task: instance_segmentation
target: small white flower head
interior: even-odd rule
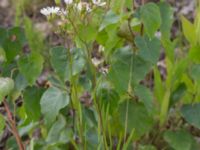
[[[62,16],[66,16],[67,15],[67,11],[63,9],[60,9],[59,13],[58,11],[58,15]]]
[[[46,16],[49,16],[53,14],[58,14],[59,16],[61,9],[58,7],[45,7],[47,8],[42,8],[40,11],[40,13]]]
[[[88,12],[90,12],[92,10],[89,5],[88,3],[84,2],[80,2],[74,6],[80,11],[82,11],[84,9]]]
[[[42,8],[40,11],[40,13],[46,16],[49,16],[50,14],[50,10],[49,12],[48,8]]]
[[[101,0],[92,0],[93,4],[98,6],[102,6],[106,5],[106,2],[101,2]]]
[[[105,75],[108,74],[108,67],[101,67],[99,70],[101,73]]]
[[[72,4],[73,2],[73,0],[64,0],[65,4],[68,5]]]
[[[76,8],[80,11],[81,11],[83,7],[82,4],[83,6],[82,2],[78,2],[80,3],[76,4]]]
[[[104,61],[101,59],[99,59],[95,57],[93,59],[92,57],[92,62],[96,68],[98,66]]]
[[[86,10],[87,12],[91,12],[92,10],[89,5],[86,5]]]

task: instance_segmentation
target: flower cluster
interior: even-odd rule
[[[80,11],[82,11],[84,8],[87,12],[91,12],[92,9],[90,7],[88,3],[84,2],[80,2],[77,4],[75,4],[75,7]]]
[[[59,7],[45,7],[47,8],[42,8],[40,11],[40,13],[46,16],[49,16],[54,14],[59,15],[66,15],[66,11],[62,9]]]
[[[62,14],[66,15],[67,13],[67,12],[59,7],[45,7],[47,8],[42,8],[40,11],[40,13],[48,17],[49,16],[54,14],[59,15],[64,15]],[[91,12],[92,10],[92,9],[89,4],[90,3],[82,2],[78,2],[80,3],[75,3],[74,6],[77,10],[82,11],[83,9],[87,11],[87,12]],[[101,7],[107,4],[105,3],[107,2],[101,2],[101,0],[92,0],[93,5],[95,5],[99,7]],[[70,5],[73,4],[73,0],[64,0],[64,1],[66,5]]]
[[[73,2],[73,0],[64,0],[64,2],[68,5],[72,4]]]
[[[106,5],[106,2],[101,2],[101,0],[92,0],[93,4],[98,6],[102,6]]]

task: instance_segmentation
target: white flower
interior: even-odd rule
[[[102,59],[98,59],[95,57],[93,58],[92,59],[92,63],[95,64],[93,65],[97,67],[99,65],[104,61]]]
[[[101,2],[101,0],[92,0],[93,4],[97,5],[98,6],[102,6],[106,5],[106,2]]]
[[[61,9],[58,13],[58,15],[62,15],[66,16],[67,15],[67,11],[63,9]]]
[[[79,3],[75,5],[78,10],[81,11],[83,11],[81,10],[85,8],[86,11],[89,12],[91,11],[91,9],[88,3],[84,2],[79,2]]]
[[[82,9],[82,3],[80,1],[76,6],[76,7],[80,12]]]
[[[46,8],[42,8],[40,11],[40,13],[46,16],[50,15],[50,11]]]
[[[73,3],[73,0],[64,0],[64,2],[68,5]]]
[[[61,11],[62,10],[58,7],[45,7],[47,8],[42,8],[40,11],[40,13],[46,16],[48,16],[52,14],[58,14],[58,16]]]

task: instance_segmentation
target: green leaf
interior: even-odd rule
[[[157,67],[157,65],[154,69],[154,91],[153,89],[154,93],[154,94],[156,98],[157,102],[159,102],[159,104],[161,104],[163,96],[164,96],[165,91],[162,81],[160,73]]]
[[[160,11],[162,22],[160,28],[162,35],[163,38],[168,39],[170,38],[170,34],[171,28],[173,21],[173,10],[169,4],[165,2],[160,2],[158,5],[160,9]]]
[[[1,63],[6,61],[6,54],[3,48],[0,46],[0,65]]]
[[[184,74],[187,70],[188,69],[189,59],[185,58],[180,59],[175,65],[174,63],[174,65],[172,69],[173,69],[172,73],[173,72],[172,82],[179,81],[177,79],[181,78],[179,79],[181,79]]]
[[[75,75],[81,72],[83,69],[85,65],[85,61],[82,49],[75,48],[70,51],[71,55],[72,63],[72,69],[70,66],[71,64],[70,57],[66,48],[59,46],[61,47],[56,47],[50,50],[51,59],[51,63],[55,71],[58,75],[60,78],[60,79],[64,81],[69,79],[70,77],[70,73],[72,70],[72,75]]]
[[[104,46],[106,51],[105,50],[105,55],[108,55],[113,52],[111,51],[114,50],[123,46],[123,42],[122,37],[121,39],[118,35],[118,25],[114,24],[112,25],[110,25],[105,29],[107,33],[108,37],[108,39],[106,39],[106,42]]]
[[[116,0],[112,0],[108,3],[111,3],[109,5],[111,6],[109,6],[114,12],[118,12],[118,13],[122,12],[123,9],[126,8],[129,10],[133,10],[133,1],[131,0],[121,0],[116,2]]]
[[[200,83],[200,77],[199,79],[200,73],[200,65],[198,64],[193,64],[190,68],[189,73],[190,77],[195,81],[193,82]]]
[[[14,37],[15,35],[16,40],[20,42],[22,46],[24,43],[25,45],[26,39],[26,37],[24,31],[22,27],[12,27],[14,28],[10,28],[8,31],[8,35],[11,39],[13,35]]]
[[[44,41],[42,36],[41,33],[34,28],[32,20],[27,17],[25,17],[24,20],[25,32],[29,45],[30,49],[35,52],[44,52],[45,47],[44,45]],[[35,40],[36,39],[38,40]]]
[[[148,113],[144,105],[140,103],[132,102],[134,101],[128,101],[130,102],[124,101],[119,107],[120,120],[124,127],[126,126],[126,112],[128,116],[127,119],[127,127],[129,134],[134,128],[134,135],[133,135],[135,139],[137,139],[150,131],[154,123],[153,119],[152,118]],[[127,104],[128,102],[128,106]]]
[[[92,150],[97,148],[99,143],[98,142],[98,137],[97,132],[95,128],[91,128],[89,129],[88,129],[86,134],[86,138],[85,138],[87,143],[88,149],[88,150]]]
[[[3,101],[4,97],[10,94],[14,87],[14,81],[10,78],[6,78],[0,77],[0,103]]]
[[[156,146],[150,145],[140,145],[139,148],[139,150],[158,150],[154,147]]]
[[[138,55],[146,61],[148,61],[152,63],[152,64],[156,64],[159,58],[160,52],[160,41],[155,37],[151,39],[149,39],[146,35],[145,37],[137,36],[135,39],[135,43],[136,45],[139,49],[139,53]]]
[[[2,114],[0,114],[0,136],[1,134],[1,133],[3,130],[6,124],[6,123]]]
[[[134,39],[133,34],[132,36],[132,32],[130,32],[130,26],[128,21],[124,21],[120,26],[120,27],[117,34],[118,36],[128,41],[132,42]],[[132,29],[134,27],[133,25]],[[134,20],[133,18],[132,21]]]
[[[115,24],[119,22],[120,18],[119,16],[112,11],[111,10],[107,12],[103,20],[101,25],[100,26],[99,30],[101,31],[102,30],[108,26],[112,24]]]
[[[14,82],[15,82],[15,86],[11,96],[12,96],[13,101],[14,100],[18,99],[19,96],[21,96],[23,90],[28,86],[28,82],[27,81],[24,77],[20,72],[18,72],[15,77]]]
[[[20,92],[25,89],[28,85],[28,82],[27,81],[21,73],[18,73],[15,78],[15,90],[19,91]]]
[[[136,84],[143,79],[144,79],[145,76],[151,68],[151,65],[139,57],[134,54],[133,55],[133,50],[129,47],[125,47],[119,49],[115,52],[113,57],[108,75],[109,80],[110,80],[116,89],[119,93],[124,93],[128,91],[129,83],[130,80],[131,85]]]
[[[3,48],[6,54],[7,61],[9,62],[13,61],[13,60],[19,53],[21,49],[22,51],[22,46],[20,42],[18,41],[20,40],[15,39],[15,35],[14,34],[12,38],[12,35],[10,38],[6,38],[3,44]]]
[[[65,92],[60,90],[60,89],[53,87],[52,87],[45,91],[45,92],[42,96],[40,103],[41,107],[41,112],[43,113],[45,118],[48,123],[52,123],[56,118],[59,113],[59,111],[63,108],[68,105],[69,101],[69,97],[68,93]]]
[[[97,35],[97,31],[99,30],[95,29],[97,28],[90,25],[85,25],[87,26],[81,25],[79,27],[79,38],[80,38],[86,42],[93,42],[95,39]]]
[[[70,74],[70,70],[68,64],[68,59],[70,58],[67,58],[67,49],[63,47],[59,46],[61,47],[56,47],[50,50],[51,60],[52,67],[53,67],[55,71],[58,75],[63,81],[67,79],[68,78]]]
[[[39,75],[40,75],[43,68],[43,64],[44,60],[42,56],[38,53],[31,53],[31,54],[27,56],[23,56],[19,59],[18,64],[19,69],[22,74],[27,80],[30,85],[33,85],[37,79]]]
[[[139,101],[140,99],[144,104],[146,108],[148,111],[148,112],[152,112],[153,108],[153,96],[151,92],[148,88],[143,85],[138,85],[134,87],[134,94],[139,97]]]
[[[58,119],[52,126],[48,134],[46,139],[47,143],[49,143],[51,145],[62,143],[66,143],[70,141],[73,137],[73,134],[71,129],[66,129],[66,121],[64,116],[60,115],[59,115]]]
[[[22,47],[26,40],[25,37],[25,35],[22,28],[18,27],[14,27],[8,30],[6,38],[3,40],[3,44],[2,44],[6,54],[7,61],[9,62],[13,61],[13,60],[19,53],[22,49]]]
[[[187,132],[183,130],[179,130],[177,131],[167,131],[164,133],[164,137],[165,141],[167,141],[171,147],[175,149],[176,150],[193,150],[191,149],[194,142],[194,140],[192,136],[193,135],[191,135]]]
[[[85,66],[86,62],[84,54],[83,49],[78,48],[74,48],[71,50],[72,60],[72,75],[76,75],[82,71]]]
[[[120,100],[120,98],[117,92],[112,88],[108,82],[104,82],[102,81],[98,86],[96,92],[96,94],[98,98],[98,100],[101,106],[102,107],[106,109],[107,109],[108,106],[109,108],[110,113],[111,113],[117,108],[119,100]]]
[[[24,98],[24,104],[25,110],[29,120],[37,121],[39,120],[41,116],[40,101],[42,95],[44,90],[40,88],[34,87],[29,87],[26,89],[25,90],[23,94]]]
[[[194,45],[196,46],[192,46],[189,51],[189,57],[192,61],[196,63],[200,63],[200,46],[198,45]]]
[[[159,7],[154,3],[148,3],[142,6],[140,11],[141,19],[144,25],[145,29],[145,30],[150,38],[152,38],[157,30],[158,30],[161,24],[161,17]]]
[[[166,39],[162,39],[161,42],[162,42],[162,46],[164,47],[167,58],[169,58],[169,60],[173,63],[174,63],[175,53],[175,51],[176,43],[171,41],[172,40]]]
[[[0,38],[1,36],[0,41],[0,45],[2,45],[2,44],[6,38],[7,36],[7,32],[6,28],[4,28],[0,27]]]
[[[188,123],[200,129],[200,116],[199,118],[200,114],[200,103],[195,103],[197,104],[186,104],[182,106],[181,111],[182,116],[183,116]]]
[[[192,45],[196,45],[197,39],[195,28],[195,25],[193,24],[183,16],[181,18],[182,25],[183,33],[186,38]]]
[[[96,39],[96,41],[99,43],[97,44],[104,45],[105,46],[107,41],[109,37],[107,32],[105,30],[101,30],[103,31],[98,32]]]
[[[187,88],[185,84],[186,83],[180,83],[180,84],[173,92],[170,97],[170,106],[174,105],[176,103],[180,100],[181,100],[181,99],[184,95],[186,92]]]
[[[10,138],[9,138],[7,142],[6,143],[6,147],[9,147],[10,148],[11,146],[12,150],[19,150],[16,140],[14,137],[14,136]]]

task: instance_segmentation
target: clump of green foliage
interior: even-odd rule
[[[173,10],[169,4],[165,2],[151,3],[144,3],[136,9],[132,0],[110,0],[105,3],[99,1],[87,2],[69,2],[65,7],[54,13],[43,12],[58,34],[64,39],[63,45],[47,48],[41,35],[34,28],[30,19],[24,16],[22,20],[24,27],[0,28],[0,102],[5,111],[0,116],[0,136],[8,129],[15,136],[8,139],[5,147],[14,149],[49,150],[83,149],[87,150],[102,149],[122,149],[157,150],[164,149],[187,150],[199,150],[199,144],[196,139],[200,131],[200,105],[199,101],[200,93],[200,33],[200,14],[197,7],[195,20],[193,24],[183,16],[180,18],[182,23],[182,34],[186,38],[171,37],[171,30],[173,22]],[[158,66],[161,62],[167,74],[163,77]],[[166,57],[160,61],[161,49],[163,49]],[[153,77],[153,86],[148,84]],[[182,50],[183,46],[187,46],[187,50]],[[60,20],[59,26],[55,23]],[[55,2],[60,6],[60,1]],[[45,53],[48,48],[48,54]],[[45,74],[48,69],[48,75]]]

